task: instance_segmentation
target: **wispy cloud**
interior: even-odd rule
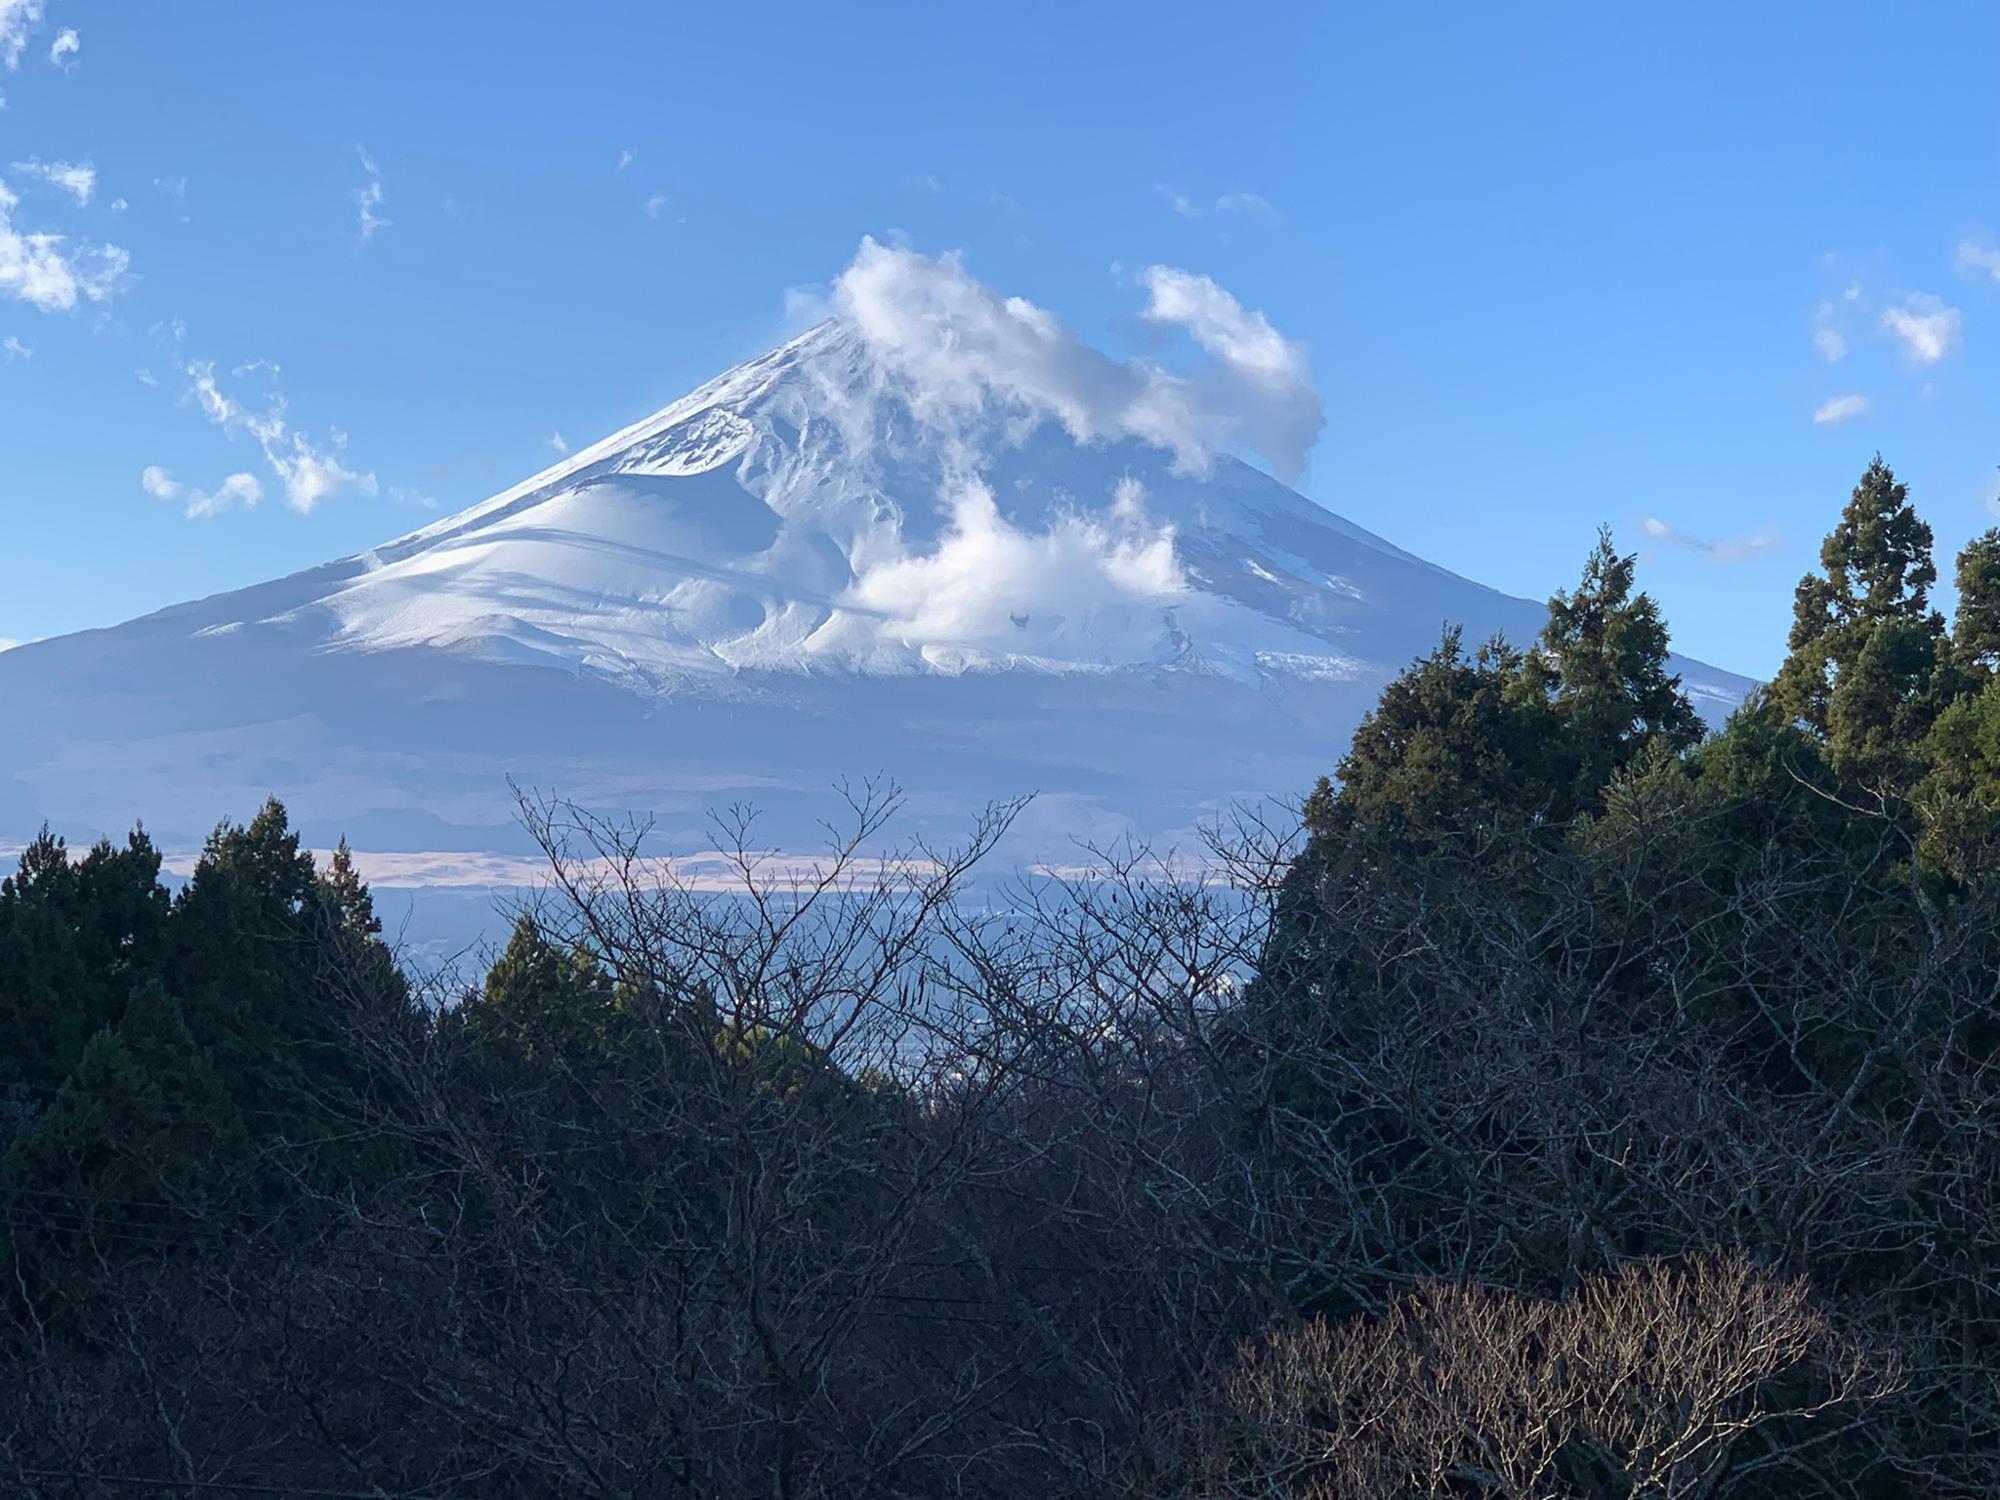
[[[944,190],[944,185],[938,177],[929,173],[912,174],[907,180],[908,185],[919,191],[932,194],[941,194]]]
[[[660,219],[670,200],[664,192],[655,192],[645,200],[644,209],[648,218],[654,220]]]
[[[1858,394],[1849,394],[1831,398],[1818,405],[1811,414],[1811,420],[1816,425],[1835,425],[1856,419],[1866,414],[1869,408],[1868,397]]]
[[[23,361],[33,359],[33,349],[25,345],[15,336],[9,335],[0,340],[0,363],[12,363],[18,360]]]
[[[1883,333],[1896,339],[1911,362],[1923,365],[1935,364],[1952,352],[1960,343],[1962,322],[1959,310],[1947,305],[1937,296],[1925,292],[1906,295],[1901,305],[1887,308],[1881,314],[1878,326]]]
[[[365,146],[356,145],[357,156],[368,181],[352,195],[358,209],[358,230],[361,243],[367,244],[378,231],[391,225],[392,221],[379,212],[386,197],[379,168]]]
[[[1180,190],[1165,184],[1155,184],[1155,192],[1177,215],[1192,219],[1211,214],[1245,214],[1273,218],[1277,217],[1277,210],[1269,200],[1257,193],[1245,191],[1227,192],[1211,200],[1198,200]]]
[[[12,170],[46,183],[69,194],[81,205],[87,205],[95,189],[96,172],[92,162],[44,161],[37,158],[12,163]]]
[[[1214,210],[1219,213],[1246,213],[1263,216],[1276,216],[1276,209],[1270,201],[1255,192],[1235,192],[1223,194],[1215,200]]]
[[[129,253],[117,246],[82,243],[72,248],[65,236],[49,230],[24,230],[15,226],[13,217],[19,198],[0,181],[0,295],[21,300],[44,311],[71,311],[82,301],[101,302],[108,300],[123,283],[130,265]]]
[[[621,174],[635,159],[635,154],[630,148],[620,150],[614,171]]]
[[[43,19],[45,8],[44,0],[0,0],[0,65],[9,70],[17,69],[30,38]]]
[[[1657,517],[1647,516],[1642,519],[1641,526],[1650,538],[1688,550],[1718,563],[1726,564],[1747,561],[1773,546],[1776,540],[1775,531],[1768,528],[1744,535],[1710,540],[1687,532]]]
[[[229,434],[246,433],[256,441],[268,465],[283,487],[287,506],[304,515],[324,500],[347,492],[373,496],[379,489],[375,474],[347,468],[338,451],[345,447],[345,435],[335,432],[324,445],[289,427],[286,417],[286,404],[283,395],[273,390],[262,412],[252,411],[220,388],[212,362],[194,361],[183,367],[191,382],[189,393],[209,420]]]
[[[568,454],[570,450],[570,445],[559,430],[550,434],[546,440],[549,446],[559,454]]]
[[[188,519],[209,519],[230,509],[255,507],[262,500],[262,486],[253,474],[245,472],[230,473],[213,491],[190,489],[174,479],[168,469],[152,464],[142,471],[141,485],[148,495],[163,501],[185,501],[184,514]]]
[[[52,43],[48,56],[51,63],[60,67],[71,66],[69,60],[74,58],[80,51],[80,36],[74,27],[66,27],[59,32]]]
[[[1849,352],[1846,336],[1837,325],[1838,309],[1831,299],[1823,299],[1815,310],[1813,340],[1815,348],[1822,358],[1829,363],[1838,363]]]
[[[1982,236],[1964,238],[1957,247],[1955,257],[1956,267],[1961,274],[1982,275],[2000,283],[2000,248],[1989,239]]]

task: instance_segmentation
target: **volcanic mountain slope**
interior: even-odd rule
[[[702,848],[708,809],[742,801],[764,808],[763,837],[780,849],[810,846],[836,781],[883,771],[906,787],[917,829],[951,832],[985,799],[1039,793],[1012,842],[1018,858],[1063,862],[1075,837],[1176,839],[1234,799],[1296,794],[1332,765],[1384,682],[1454,622],[1469,638],[1530,639],[1543,610],[1448,573],[1343,520],[1243,461],[1147,439],[1143,414],[1103,432],[1078,413],[1024,403],[976,379],[956,387],[915,379],[846,319],[831,321],[493,499],[369,552],[265,584],[0,654],[0,843],[48,821],[73,832],[118,831],[142,813],[170,847],[277,792],[316,840],[344,831],[363,849],[417,855],[399,867],[440,881],[477,880],[495,868],[481,856],[521,851],[506,776],[599,806],[657,813],[666,843]],[[1686,660],[1678,664],[1705,713],[1727,710],[1750,684]]]

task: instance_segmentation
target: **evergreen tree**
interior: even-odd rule
[[[1667,665],[1669,633],[1653,598],[1634,591],[1636,556],[1617,554],[1608,528],[1603,528],[1575,591],[1559,591],[1549,602],[1548,619],[1537,646],[1521,663],[1520,690],[1534,701],[1547,701],[1557,719],[1556,755],[1567,763],[1553,769],[1566,812],[1591,810],[1615,774],[1657,746],[1674,753],[1693,745],[1701,736],[1701,721]]]
[[[374,909],[372,895],[355,867],[348,843],[342,836],[320,881],[320,910],[324,913],[331,949],[337,960],[336,982],[350,1000],[393,1020],[409,1009],[409,986],[387,945],[381,940],[382,924]]]
[[[1876,787],[1907,785],[1915,770],[1915,748],[1935,714],[1944,622],[1928,601],[1935,578],[1931,528],[1917,516],[1902,485],[1878,454],[1856,486],[1841,519],[1821,549],[1822,572],[1806,576],[1797,587],[1788,655],[1770,689],[1773,709],[1823,738],[1837,772]]]
[[[458,1020],[479,1056],[508,1067],[548,1069],[552,1075],[586,1071],[605,1062],[613,1052],[617,1013],[613,985],[593,955],[549,940],[531,913],[518,917],[505,950],[490,968],[483,991],[462,1005]]]
[[[1953,650],[1959,672],[1975,680],[1984,680],[2000,667],[2000,529],[1991,529],[1967,543],[1957,559],[1955,580],[1959,598],[1953,626]]]
[[[133,832],[123,850],[101,841],[81,860],[72,860],[63,841],[44,828],[23,854],[18,874],[0,881],[0,1031],[9,1041],[0,1051],[0,1086],[12,1084],[46,1096],[69,1074],[92,1035],[117,1021],[135,981],[159,971],[169,901],[158,881],[161,857],[142,830]]]
[[[134,1205],[175,1200],[197,1187],[209,1163],[236,1155],[243,1139],[242,1120],[208,1057],[197,1045],[178,1004],[155,978],[136,986],[119,1026],[98,1031],[50,1106],[8,1154],[3,1177],[15,1190]],[[129,1228],[133,1215],[118,1215]]]
[[[1314,833],[1331,835],[1340,827],[1356,825],[1388,833],[1423,833],[1486,820],[1507,809],[1527,819],[1549,811],[1550,788],[1544,752],[1549,718],[1546,708],[1509,691],[1523,667],[1520,654],[1497,639],[1467,657],[1460,630],[1448,628],[1437,648],[1393,679],[1359,727],[1338,769],[1338,792],[1321,789],[1308,809],[1308,826]]]

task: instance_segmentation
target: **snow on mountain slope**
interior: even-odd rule
[[[1299,351],[1210,283],[1154,268],[1148,316],[1179,324],[1212,359],[1187,376],[1096,354],[1030,304],[992,296],[957,265],[868,244],[837,286],[834,319],[494,498],[352,559],[0,657],[0,843],[46,819],[75,832],[116,831],[143,814],[169,844],[276,791],[321,842],[345,830],[363,849],[484,857],[519,849],[505,775],[609,807],[658,811],[668,843],[699,848],[705,810],[728,800],[764,805],[774,846],[806,848],[836,779],[884,771],[907,786],[919,830],[948,835],[986,798],[1041,793],[1011,846],[1019,859],[1062,860],[1074,837],[1178,837],[1235,798],[1296,794],[1333,763],[1382,684],[1450,624],[1527,640],[1543,610],[1445,572],[1332,514],[1227,451],[1253,445],[1278,464],[1297,461],[1320,420]],[[1706,710],[1727,709],[1749,684],[1691,662],[1680,664]]]

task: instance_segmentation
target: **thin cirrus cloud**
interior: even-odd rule
[[[48,55],[50,62],[57,66],[68,66],[70,61],[80,52],[80,36],[74,27],[64,27],[57,35],[51,45]]]
[[[1858,394],[1849,394],[1831,398],[1823,402],[1812,411],[1811,418],[1814,425],[1836,425],[1856,419],[1866,414],[1869,408],[1868,397]]]
[[[971,277],[956,252],[934,257],[867,239],[834,284],[829,309],[858,333],[882,375],[900,385],[917,419],[964,434],[987,402],[1058,422],[1079,442],[1136,439],[1172,452],[1178,468],[1205,471],[1217,454],[1239,444],[1263,455],[1284,479],[1296,478],[1325,421],[1322,403],[1310,375],[1305,350],[1211,279],[1171,267],[1151,266],[1138,277],[1149,298],[1140,316],[1151,324],[1183,331],[1203,357],[1187,373],[1174,373],[1144,360],[1116,360],[1076,338],[1052,313],[1022,298],[1003,296]]]
[[[0,364],[12,363],[18,360],[23,361],[33,359],[33,349],[24,344],[15,336],[9,335],[0,340]]]
[[[1996,282],[2000,282],[2000,247],[1985,237],[1967,237],[1960,242],[1955,251],[1955,266],[1960,273],[1966,275],[1983,275]]]
[[[375,474],[348,468],[337,451],[344,446],[345,436],[336,432],[325,446],[288,426],[284,396],[274,391],[262,412],[253,411],[220,388],[211,362],[193,361],[183,367],[191,383],[188,393],[209,420],[231,436],[245,432],[257,443],[267,464],[282,486],[287,506],[304,515],[324,500],[349,493],[373,496],[380,491]],[[256,367],[244,366],[239,373]]]
[[[212,491],[193,490],[175,479],[163,466],[149,465],[141,473],[141,487],[153,498],[169,502],[184,502],[184,513],[187,519],[209,519],[230,509],[255,507],[262,500],[262,486],[254,475],[244,472],[231,473]]]
[[[53,230],[18,227],[14,216],[21,199],[0,181],[0,296],[22,301],[45,312],[68,312],[83,302],[105,302],[123,286],[130,263],[129,253],[116,245],[71,244],[67,237]]]
[[[12,163],[13,170],[69,194],[80,205],[87,205],[95,189],[96,171],[92,162],[46,161],[35,158]]]
[[[360,164],[368,179],[363,186],[355,190],[352,196],[357,208],[357,222],[360,241],[365,245],[382,229],[390,226],[392,221],[380,212],[385,198],[383,181],[377,164],[365,146],[357,145],[356,150]]]
[[[1937,363],[1955,350],[1961,341],[1962,321],[1960,312],[1933,294],[1913,293],[1906,295],[1901,304],[1885,308],[1878,321],[1879,330],[1899,343],[1906,358],[1913,364],[1928,365]]]
[[[1245,214],[1274,218],[1277,213],[1274,205],[1260,194],[1244,191],[1227,192],[1211,200],[1201,200],[1166,184],[1155,184],[1155,192],[1177,215],[1192,219],[1211,214]]]
[[[1814,319],[1813,341],[1816,350],[1827,363],[1838,363],[1849,352],[1846,336],[1837,325],[1838,311],[1835,303],[1829,299],[1823,299],[1816,308]]]
[[[1743,562],[1754,558],[1774,545],[1775,535],[1768,529],[1735,537],[1708,539],[1685,531],[1657,517],[1647,516],[1642,519],[1641,525],[1647,536],[1657,541],[1682,548],[1715,562],[1726,564]]]

